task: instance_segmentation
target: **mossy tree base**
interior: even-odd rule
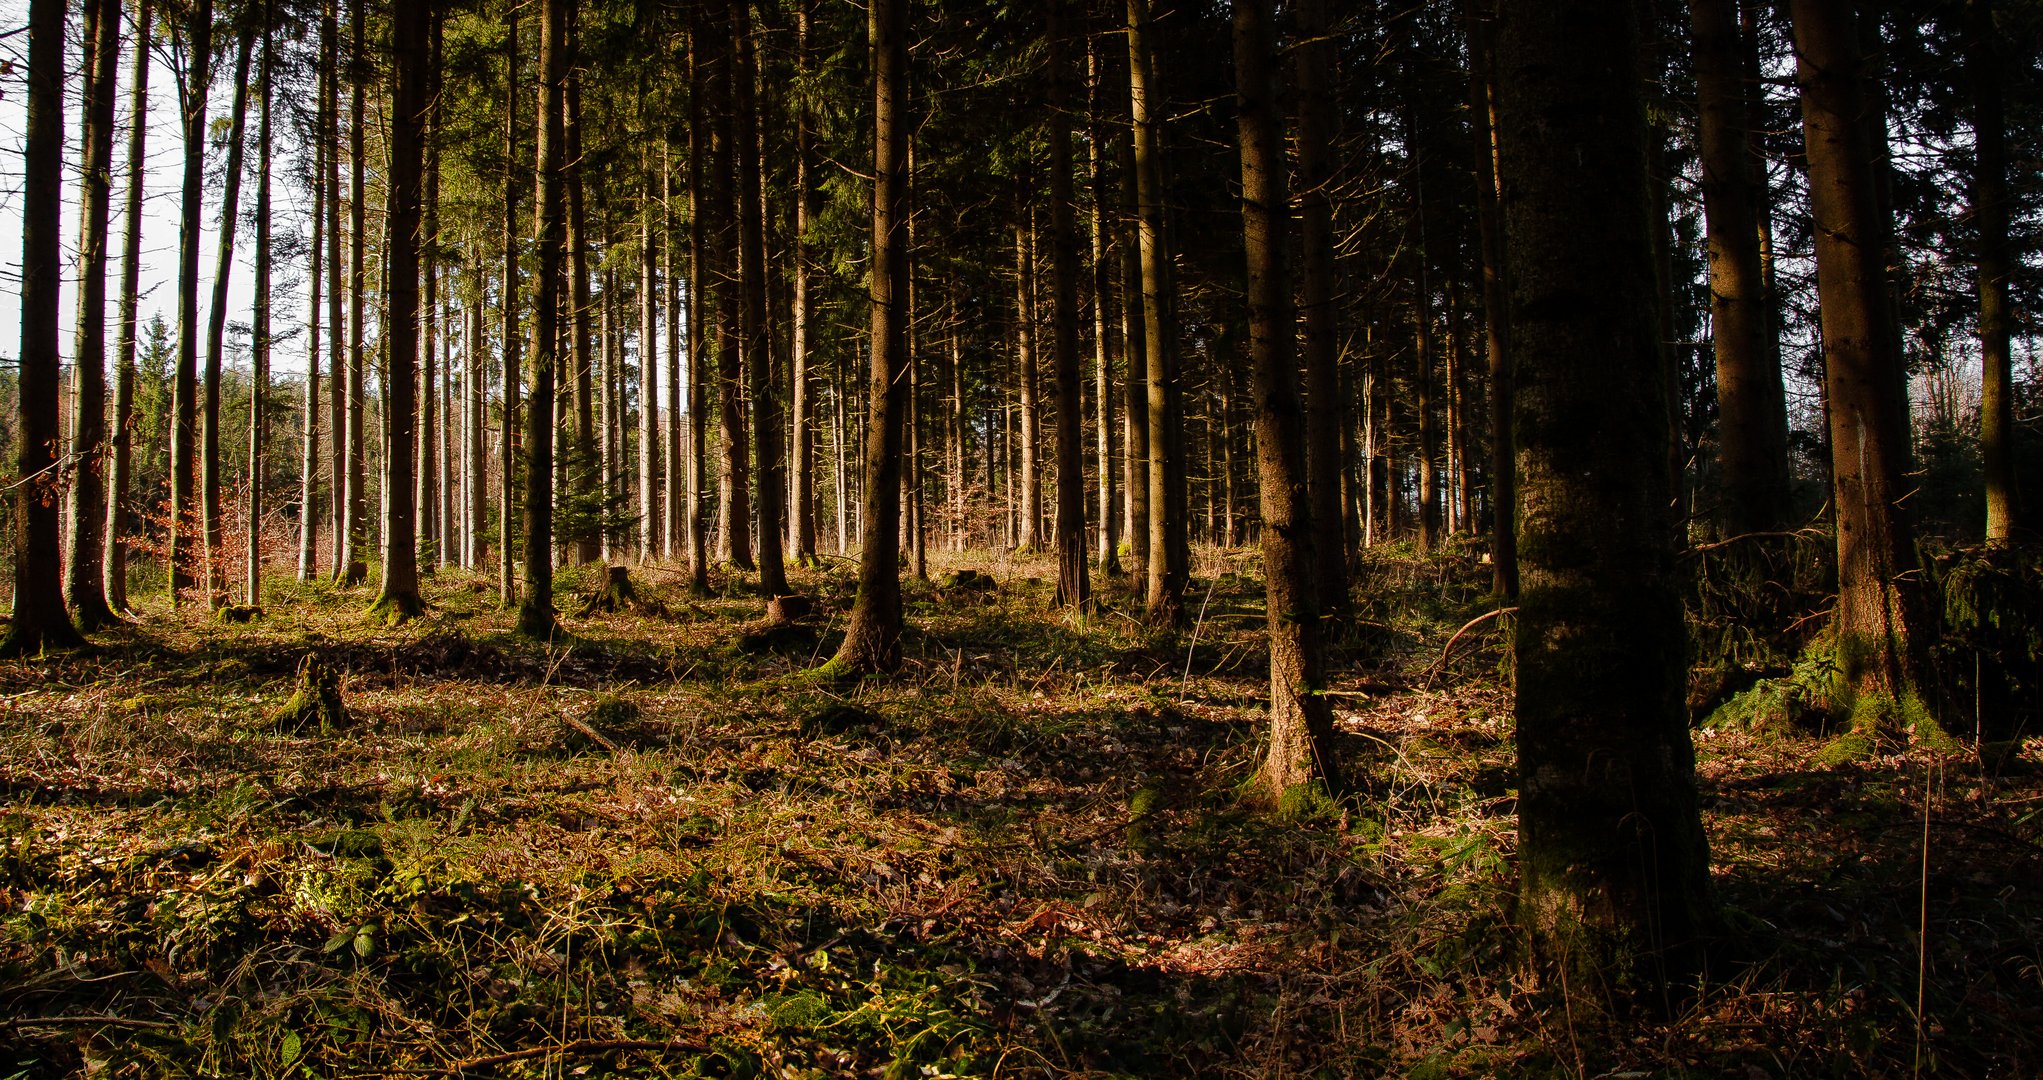
[[[603,585],[590,595],[578,611],[578,615],[585,617],[599,613],[630,613],[663,618],[667,613],[664,605],[641,595],[631,580],[628,566],[613,565],[604,567]]]
[[[275,727],[292,732],[301,731],[316,723],[318,732],[323,735],[347,726],[348,716],[340,691],[340,673],[316,654],[307,654],[300,662],[293,694],[270,718]]]
[[[387,626],[400,625],[423,614],[424,604],[416,593],[386,593],[378,598],[367,610]]]

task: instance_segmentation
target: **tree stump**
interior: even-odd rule
[[[587,616],[600,612],[619,613],[630,612],[646,615],[661,616],[665,614],[664,606],[640,596],[630,578],[629,567],[621,565],[611,565],[604,568],[604,584],[589,596],[579,611],[579,615]]]
[[[348,715],[340,694],[340,673],[315,654],[307,653],[298,667],[296,684],[293,694],[270,718],[278,729],[294,732],[303,730],[310,723],[317,722],[319,734],[326,735],[347,724]]]

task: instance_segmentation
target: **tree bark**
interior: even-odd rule
[[[704,158],[710,149],[704,102],[714,75],[707,55],[706,34],[699,12],[691,11],[688,62],[689,91],[686,176],[689,226],[688,249],[689,277],[688,358],[689,369],[688,558],[691,591],[699,595],[708,593],[706,518],[707,464],[706,419],[707,401],[705,358],[706,342],[705,321],[709,316],[706,230],[701,211],[709,202],[705,188]]]
[[[1937,734],[1936,722],[1920,699],[1924,615],[1914,582],[1918,568],[1910,523],[1899,502],[1909,492],[1909,447],[1903,362],[1889,303],[1884,254],[1889,224],[1882,212],[1875,170],[1886,138],[1865,122],[1868,94],[1851,4],[1838,0],[1797,0],[1791,5],[1804,123],[1824,357],[1838,552],[1838,598],[1833,619],[1841,677],[1858,734],[1897,723],[1926,736]]]
[[[910,124],[904,110],[907,94],[907,0],[871,0],[868,8],[875,105],[870,295],[871,305],[871,366],[864,468],[866,477],[858,591],[842,645],[824,671],[843,676],[889,672],[899,667],[902,620],[899,569],[901,419],[905,411],[907,261],[906,146]]]
[[[152,8],[149,0],[138,0],[136,14],[137,29],[130,100],[131,121],[127,149],[127,184],[124,199],[125,226],[118,319],[110,475],[106,496],[103,575],[104,596],[112,612],[127,612],[126,567],[127,500],[131,479],[135,365],[145,178]]]
[[[1636,9],[1610,0],[1504,0],[1498,38],[1501,164],[1507,185],[1510,317],[1520,379],[1516,401],[1521,589],[1516,636],[1520,875],[1516,914],[1535,961],[1564,969],[1571,985],[1611,994],[1640,983],[1667,987],[1694,968],[1711,918],[1707,864],[1684,701],[1686,647],[1669,513],[1670,479],[1663,465],[1671,432],[1656,327]]]
[[[506,608],[518,607],[517,575],[514,570],[514,492],[522,339],[517,298],[523,288],[518,263],[518,230],[516,214],[520,187],[517,166],[517,114],[519,51],[519,8],[514,4],[507,8],[505,124],[505,166],[502,228],[501,343],[500,383],[501,417],[499,436],[500,474],[498,488],[499,510],[498,532],[500,604]]]
[[[1337,46],[1328,21],[1326,0],[1304,0],[1299,6],[1293,77],[1297,88],[1297,157],[1300,222],[1299,296],[1304,348],[1305,396],[1311,406],[1305,413],[1307,485],[1312,506],[1314,575],[1322,608],[1329,617],[1339,617],[1348,607],[1347,541],[1342,510],[1342,433],[1351,410],[1340,392],[1339,317],[1335,287],[1335,249],[1331,192],[1333,182],[1332,135],[1337,110],[1332,98],[1332,70]]]
[[[1103,113],[1104,59],[1089,33],[1086,37],[1087,66],[1088,169],[1093,301],[1092,308],[1095,354],[1096,466],[1099,487],[1098,572],[1105,577],[1123,574],[1118,555],[1121,522],[1116,511],[1120,494],[1114,459],[1115,384],[1111,310],[1115,275],[1110,255],[1108,194],[1105,164],[1106,121]]]
[[[550,638],[556,625],[552,602],[553,454],[555,370],[560,341],[559,324],[563,262],[565,250],[564,135],[569,59],[570,0],[543,0],[538,62],[540,71],[536,122],[536,192],[533,233],[537,250],[537,270],[534,283],[534,346],[527,376],[529,422],[524,431],[525,479],[523,515],[524,585],[518,620],[519,633],[540,640]]]
[[[248,439],[248,486],[245,498],[245,603],[254,609],[261,606],[262,545],[261,536],[269,379],[271,302],[270,298],[272,129],[272,40],[273,10],[268,0],[262,4],[261,57],[258,79],[260,86],[258,132],[254,301],[251,332],[251,378]]]
[[[326,194],[328,365],[329,490],[330,574],[333,581],[341,580],[345,571],[343,558],[347,548],[345,498],[347,381],[345,372],[346,342],[343,324],[343,301],[346,288],[342,249],[341,213],[343,198],[341,185],[340,56],[338,0],[323,0],[321,32],[325,67],[322,109],[325,115],[327,151],[323,183]]]
[[[661,520],[658,493],[660,450],[658,418],[658,282],[655,250],[658,234],[654,218],[658,205],[650,169],[642,166],[639,260],[639,422],[638,559],[643,565],[657,559]]]
[[[216,608],[226,603],[224,570],[225,552],[221,506],[220,400],[225,328],[238,219],[249,81],[248,75],[257,27],[256,20],[244,14],[238,40],[215,269],[207,332],[202,411],[201,498],[205,559],[205,586],[209,604]]]
[[[430,36],[425,4],[402,3],[392,6],[390,18],[391,102],[385,262],[385,424],[388,433],[384,476],[386,529],[383,536],[381,591],[370,610],[394,625],[421,613],[417,568],[416,450],[418,441],[417,384],[420,346],[420,253],[425,198],[423,178],[426,114],[431,105]]]
[[[321,391],[322,306],[325,267],[323,261],[325,237],[327,190],[324,180],[332,146],[329,135],[332,125],[330,83],[333,43],[330,27],[323,24],[320,42],[317,100],[314,123],[312,181],[314,201],[309,259],[307,333],[308,348],[302,426],[303,433],[299,509],[298,581],[309,582],[317,576],[319,470],[322,464],[319,450]]]
[[[740,285],[744,363],[750,393],[753,465],[757,512],[756,549],[761,593],[771,599],[790,592],[785,574],[783,548],[784,495],[780,461],[779,406],[772,373],[768,289],[761,175],[755,49],[748,2],[740,0],[732,4],[731,34],[735,45],[731,108],[735,144]]]
[[[1155,80],[1149,0],[1127,0],[1134,165],[1146,357],[1148,428],[1148,526],[1147,609],[1150,622],[1173,627],[1185,623],[1184,595],[1189,571],[1188,516],[1182,395],[1171,305],[1174,299],[1162,204],[1162,169],[1159,123],[1152,109]]]
[[[1717,372],[1719,466],[1722,479],[1721,527],[1727,536],[1777,530],[1785,525],[1789,510],[1788,426],[1779,355],[1773,344],[1770,299],[1762,274],[1758,212],[1764,176],[1747,126],[1758,87],[1745,79],[1736,0],[1690,0],[1693,58],[1700,104],[1700,150],[1711,291],[1711,329]]]
[[[1254,374],[1261,544],[1265,571],[1266,617],[1270,646],[1270,747],[1258,779],[1266,798],[1283,810],[1306,810],[1340,782],[1332,754],[1333,714],[1323,690],[1323,651],[1312,500],[1306,461],[1307,424],[1295,374],[1293,344],[1296,331],[1285,245],[1289,214],[1284,136],[1277,106],[1269,0],[1235,0],[1233,20],[1251,364]]]
[[[814,416],[810,327],[812,312],[809,229],[816,213],[811,168],[811,122],[806,81],[810,76],[809,11],[807,0],[796,4],[796,65],[797,89],[793,92],[794,158],[794,208],[791,323],[791,425],[792,429],[789,542],[798,565],[816,565],[816,543],[814,463]]]
[[[1083,414],[1080,387],[1077,230],[1075,219],[1069,122],[1066,117],[1070,95],[1070,41],[1065,29],[1066,8],[1064,0],[1052,0],[1049,17],[1049,113],[1052,362],[1056,401],[1057,495],[1053,527],[1058,565],[1055,603],[1084,613],[1092,606],[1086,537]]]
[[[1025,187],[1020,188],[1015,231],[1015,328],[1017,387],[1016,399],[1019,412],[1019,523],[1016,550],[1018,554],[1034,554],[1040,549],[1041,487],[1039,456],[1041,429],[1037,389],[1041,377],[1035,347],[1033,208]]]
[[[567,203],[567,255],[569,267],[570,333],[572,337],[574,444],[568,479],[574,491],[587,495],[603,478],[600,474],[601,461],[597,448],[598,430],[592,384],[595,377],[590,314],[592,303],[589,266],[584,159],[582,151],[582,113],[579,75],[570,72],[565,124]],[[607,549],[601,525],[576,540],[576,560],[584,564],[600,559]],[[600,426],[606,441],[610,429]]]
[[[438,341],[441,333],[438,260],[439,240],[439,167],[441,30],[442,8],[428,4],[421,62],[425,68],[424,113],[422,120],[421,228],[419,246],[419,421],[417,428],[415,504],[419,550],[431,554],[422,571],[430,573],[446,559],[440,519],[441,453],[438,436],[445,420],[438,407]]]
[[[364,389],[365,364],[365,307],[368,297],[366,270],[366,157],[367,125],[365,116],[366,66],[365,36],[367,16],[363,0],[352,0],[350,19],[349,77],[350,95],[348,303],[349,307],[344,412],[345,441],[341,486],[340,522],[335,531],[342,546],[334,568],[335,579],[346,587],[363,583],[367,572],[361,553],[366,544],[366,452],[364,431],[367,405]]]
[[[2010,239],[2010,202],[2007,191],[2007,138],[2000,36],[1995,32],[1992,0],[1968,0],[1970,47],[1965,51],[1976,149],[1968,199],[1977,239],[1976,266],[1982,365],[1980,439],[1984,469],[1986,510],[1985,537],[1989,544],[2006,543],[2024,524],[2017,494],[2013,449],[2012,314],[2008,294],[2013,262]]]
[[[21,322],[18,392],[19,409],[14,492],[14,595],[11,624],[0,644],[0,657],[31,656],[84,643],[65,611],[60,568],[58,444],[59,434],[61,239],[65,3],[61,0],[32,0],[29,8],[26,125],[23,154]]]
[[[68,493],[68,525],[64,592],[78,626],[89,633],[116,620],[106,601],[102,579],[102,516],[105,422],[105,302],[115,89],[117,80],[120,14],[118,0],[84,0],[83,67],[78,257],[79,277],[77,316],[74,325],[75,363],[70,452],[77,469]]]
[[[174,375],[171,456],[171,524],[168,551],[169,600],[173,609],[178,605],[180,590],[191,587],[193,497],[195,493],[197,436],[199,252],[203,217],[205,143],[208,136],[206,103],[210,80],[213,22],[212,0],[196,0],[188,13],[185,32],[188,66],[180,96],[183,118],[184,164],[180,227],[177,367]]]
[[[1120,164],[1122,209],[1116,220],[1120,250],[1122,351],[1124,356],[1124,455],[1123,460],[1124,530],[1129,550],[1129,571],[1146,589],[1149,555],[1149,415],[1147,405],[1147,353],[1144,296],[1136,213],[1137,189],[1131,138],[1117,142]]]

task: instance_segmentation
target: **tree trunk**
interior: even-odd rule
[[[1034,279],[1033,208],[1025,187],[1021,190],[1015,234],[1015,335],[1020,458],[1018,554],[1034,554],[1040,549],[1041,491],[1039,456],[1041,429],[1037,392],[1039,369],[1034,343]]]
[[[771,599],[788,593],[783,554],[783,481],[779,464],[778,405],[771,368],[768,293],[756,84],[757,74],[749,4],[743,0],[731,4],[735,65],[731,73],[731,111],[736,163],[739,285],[742,307],[743,362],[750,393],[753,461],[757,519],[756,544],[761,593]]]
[[[791,346],[791,409],[792,449],[790,507],[791,516],[790,541],[796,561],[803,566],[816,564],[813,394],[810,349],[811,289],[810,266],[812,259],[808,234],[815,215],[811,159],[808,92],[804,85],[810,73],[808,2],[804,0],[796,5],[796,68],[798,88],[794,92],[794,202]]]
[[[500,604],[505,608],[518,607],[517,577],[514,570],[514,488],[522,340],[517,299],[522,288],[516,213],[520,186],[517,165],[517,115],[519,51],[519,10],[515,4],[507,9],[504,196],[502,226],[501,345],[500,378],[501,418],[499,437],[498,542]]]
[[[127,157],[127,185],[125,193],[125,226],[118,319],[111,464],[105,515],[103,579],[105,600],[113,612],[129,611],[126,593],[126,505],[131,479],[132,441],[134,421],[135,365],[145,177],[150,54],[148,28],[153,26],[151,0],[138,0]]]
[[[660,530],[658,491],[660,448],[658,418],[658,284],[655,248],[658,235],[654,218],[658,205],[650,170],[642,164],[639,276],[639,424],[638,559],[643,564],[657,559]]]
[[[1903,362],[1888,305],[1884,239],[1889,227],[1880,210],[1875,170],[1885,138],[1866,123],[1867,92],[1852,7],[1841,0],[1795,0],[1792,7],[1814,227],[1838,546],[1838,597],[1834,617],[1838,661],[1857,739],[1897,722],[1923,736],[1937,736],[1936,722],[1918,695],[1923,660],[1922,613],[1914,582],[1918,568],[1910,524],[1899,502],[1911,487]]]
[[[120,13],[118,0],[85,0],[83,35],[84,88],[82,98],[78,308],[75,323],[75,382],[72,396],[71,455],[78,467],[68,494],[69,523],[64,592],[79,627],[88,632],[110,625],[116,619],[106,600],[102,578],[103,464],[101,449],[105,433],[105,299],[114,109],[118,62]]]
[[[1416,234],[1411,252],[1412,312],[1414,334],[1412,407],[1416,414],[1417,439],[1417,469],[1418,549],[1422,554],[1433,552],[1439,541],[1440,512],[1437,460],[1439,450],[1434,393],[1433,309],[1430,277],[1431,251],[1421,135],[1418,130],[1416,78],[1408,68],[1416,61],[1407,60],[1404,111],[1404,126],[1414,198],[1412,221]]]
[[[597,444],[598,430],[592,383],[597,374],[593,367],[590,311],[592,303],[588,255],[580,77],[570,71],[564,134],[566,145],[567,249],[569,284],[573,414],[575,422],[573,451],[569,468],[570,489],[585,496],[602,480]],[[576,560],[584,564],[601,558],[607,550],[600,524],[576,540]],[[607,441],[609,429],[605,424],[599,427]]]
[[[432,61],[426,4],[393,5],[390,18],[391,94],[386,248],[384,253],[386,373],[382,414],[387,432],[384,478],[386,528],[383,536],[381,591],[369,609],[390,624],[403,622],[421,613],[417,568],[416,452],[418,441],[417,384],[420,346],[420,257],[424,204],[423,178],[426,114],[431,105]]]
[[[272,11],[269,0],[264,0],[262,11],[262,56],[258,77],[260,88],[259,102],[254,301],[252,314],[251,371],[248,443],[248,487],[245,498],[245,603],[253,609],[261,606],[262,545],[261,538],[269,379],[271,303],[270,299],[272,128]]]
[[[1516,547],[1516,480],[1512,431],[1513,371],[1509,349],[1504,270],[1505,252],[1497,173],[1494,6],[1481,10],[1471,5],[1468,26],[1471,67],[1471,112],[1475,141],[1477,219],[1482,256],[1483,311],[1489,375],[1491,440],[1490,475],[1492,591],[1501,601],[1516,597],[1518,586]]]
[[[1337,618],[1348,608],[1347,546],[1342,509],[1342,432],[1348,423],[1350,407],[1340,392],[1339,317],[1335,279],[1335,251],[1331,191],[1333,181],[1332,134],[1337,112],[1332,96],[1332,70],[1337,46],[1329,27],[1325,0],[1304,0],[1299,6],[1294,72],[1297,94],[1298,203],[1300,212],[1299,315],[1302,323],[1306,398],[1312,405],[1305,413],[1307,485],[1312,505],[1314,576],[1323,611]]]
[[[1116,216],[1120,253],[1122,350],[1124,357],[1123,413],[1124,417],[1123,487],[1124,491],[1124,532],[1129,550],[1129,573],[1146,588],[1149,554],[1149,415],[1147,405],[1147,353],[1141,258],[1136,221],[1137,188],[1131,138],[1117,141],[1121,178],[1121,212]]]
[[[486,444],[487,351],[485,329],[483,254],[480,244],[472,244],[469,261],[470,270],[469,341],[464,360],[464,525],[463,565],[470,570],[482,570],[484,563],[487,489]]]
[[[250,64],[257,27],[254,18],[244,18],[238,40],[215,269],[207,332],[202,410],[201,499],[205,557],[205,587],[209,604],[216,608],[226,603],[224,565],[226,554],[221,511],[220,400],[225,328],[239,207]]]
[[[523,516],[524,588],[518,619],[519,633],[539,640],[551,638],[555,625],[552,597],[553,457],[555,370],[560,340],[561,285],[565,244],[564,134],[570,51],[568,44],[571,0],[543,0],[538,63],[540,71],[536,125],[536,190],[533,233],[537,249],[537,271],[534,283],[534,346],[527,376],[529,391],[527,415],[532,418],[524,431],[525,481]]]
[[[319,449],[321,392],[322,305],[325,267],[323,263],[327,191],[324,179],[331,146],[330,79],[333,43],[332,35],[323,26],[320,47],[312,177],[314,203],[307,283],[310,301],[307,319],[308,349],[302,427],[303,434],[299,510],[298,581],[309,582],[317,576],[319,470],[322,464]]]
[[[902,619],[899,572],[899,461],[905,400],[907,257],[906,143],[910,125],[905,109],[907,93],[907,0],[872,0],[868,5],[875,109],[870,295],[871,305],[871,368],[864,469],[866,477],[858,591],[842,645],[824,671],[846,676],[894,671],[899,666]]]
[[[353,0],[351,14],[350,74],[350,170],[348,284],[349,306],[344,424],[345,436],[340,525],[336,529],[342,548],[334,569],[336,580],[347,587],[362,583],[367,575],[362,553],[366,543],[366,464],[364,431],[367,405],[364,390],[366,356],[364,351],[365,307],[368,296],[366,272],[366,152],[367,130],[365,115],[366,66],[365,27],[367,16],[363,0]]]
[[[684,531],[687,527],[686,510],[688,499],[682,384],[682,272],[673,213],[673,153],[670,139],[662,138],[663,190],[661,205],[663,249],[667,270],[665,281],[667,350],[665,391],[667,406],[667,424],[665,434],[665,521],[662,546],[663,558],[674,561],[685,548]]]
[[[1106,136],[1103,95],[1104,84],[1103,57],[1088,34],[1086,48],[1088,69],[1087,88],[1089,206],[1093,297],[1092,308],[1095,352],[1096,466],[1099,487],[1098,570],[1102,576],[1119,576],[1123,571],[1119,561],[1120,519],[1116,514],[1119,490],[1115,473],[1113,430],[1116,416],[1111,307],[1115,275],[1110,256],[1108,194],[1103,149]]]
[[[707,375],[704,362],[707,337],[704,324],[709,315],[706,231],[701,212],[708,203],[703,162],[710,148],[703,101],[715,76],[707,56],[705,28],[698,13],[691,15],[688,62],[689,91],[687,149],[689,300],[688,335],[689,397],[688,556],[691,591],[699,595],[708,593],[705,495],[707,488]]]
[[[345,372],[346,340],[343,327],[344,265],[342,260],[340,136],[340,48],[337,0],[325,0],[322,10],[322,40],[325,68],[322,109],[326,119],[327,154],[323,183],[326,193],[328,364],[329,491],[330,569],[331,579],[339,582],[345,573],[344,556],[347,548],[345,498],[347,382]]]
[[[2007,181],[2007,138],[2000,38],[1994,28],[1992,0],[1968,0],[1971,43],[1965,52],[1976,150],[1969,196],[1977,241],[1976,264],[1982,365],[1980,438],[1985,477],[1986,539],[1990,544],[2009,542],[2024,523],[2017,497],[2013,449],[2012,317],[2008,293],[2012,268]]]
[[[188,14],[185,33],[188,64],[182,97],[184,152],[180,231],[177,364],[173,386],[174,412],[171,448],[171,524],[168,551],[169,600],[174,609],[178,604],[180,590],[191,586],[193,500],[196,476],[198,373],[197,367],[199,263],[205,182],[204,157],[208,128],[206,104],[210,78],[213,21],[212,0],[196,0]]]
[[[1151,622],[1175,627],[1185,622],[1184,598],[1189,568],[1189,551],[1185,452],[1179,367],[1171,309],[1174,298],[1170,275],[1170,254],[1164,231],[1162,170],[1159,123],[1152,110],[1155,76],[1151,39],[1149,0],[1127,0],[1133,139],[1146,358],[1148,427],[1148,526],[1147,609]]]
[[[0,644],[0,657],[31,656],[84,643],[65,612],[60,561],[57,455],[59,432],[61,238],[65,3],[61,0],[32,0],[29,8],[26,125],[23,153],[21,317],[14,520],[15,585],[11,624]]]
[[[1235,0],[1233,18],[1251,362],[1254,374],[1261,544],[1265,569],[1266,619],[1270,642],[1270,749],[1258,778],[1266,798],[1285,811],[1313,809],[1340,782],[1331,753],[1333,714],[1323,690],[1323,655],[1313,517],[1306,462],[1307,426],[1295,374],[1293,344],[1296,328],[1284,246],[1289,217],[1284,136],[1276,102],[1270,0]]]
[[[1789,512],[1789,471],[1786,410],[1779,356],[1773,345],[1768,293],[1762,275],[1758,213],[1764,161],[1754,155],[1753,134],[1747,127],[1757,86],[1746,82],[1736,0],[1691,0],[1693,58],[1700,103],[1700,150],[1711,291],[1711,328],[1717,372],[1719,466],[1722,486],[1720,522],[1725,534],[1734,535],[1782,529]]]
[[[422,61],[425,71],[421,190],[423,220],[418,248],[419,268],[419,419],[416,443],[417,476],[415,509],[420,550],[430,554],[423,572],[431,572],[444,561],[444,540],[440,526],[441,449],[437,436],[445,420],[438,406],[438,341],[441,334],[438,261],[439,235],[439,167],[441,28],[442,10],[432,5],[427,12]]]
[[[1644,119],[1635,10],[1606,0],[1504,0],[1498,38],[1501,163],[1514,197],[1508,201],[1510,317],[1520,379],[1516,407],[1522,584],[1516,636],[1520,878],[1516,914],[1536,960],[1563,970],[1573,986],[1609,993],[1636,983],[1667,986],[1692,970],[1711,918],[1707,867],[1683,697],[1685,640],[1669,517],[1670,480],[1663,465],[1670,429],[1654,315]]]

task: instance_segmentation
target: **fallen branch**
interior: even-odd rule
[[[98,1026],[161,1030],[174,1030],[178,1025],[172,1022],[143,1020],[104,1015],[67,1015],[59,1016],[27,1018],[12,1018],[5,1021],[5,1026],[11,1028]]]
[[[1427,676],[1421,692],[1430,691],[1434,678],[1444,670],[1452,650],[1461,638],[1472,628],[1494,617],[1514,613],[1519,609],[1515,606],[1509,606],[1487,612],[1468,621],[1451,636],[1438,660],[1427,669]]]
[[[462,1076],[471,1071],[482,1070],[533,1058],[556,1056],[565,1057],[617,1052],[642,1052],[683,1051],[706,1053],[710,1049],[705,1043],[693,1040],[647,1040],[615,1039],[611,1040],[582,1040],[556,1046],[531,1048],[461,1061],[449,1066],[402,1071],[412,1075],[445,1076]]]

